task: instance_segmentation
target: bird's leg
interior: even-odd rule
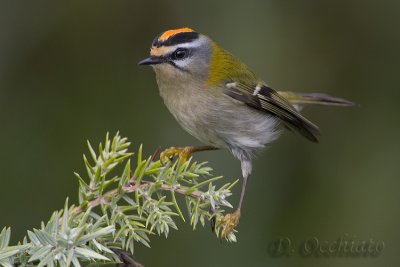
[[[222,220],[221,222],[222,224],[222,228],[221,237],[222,239],[227,237],[239,223],[240,218],[241,214],[241,209],[246,189],[247,179],[248,181],[248,176],[247,174],[243,176],[243,180],[240,198],[238,206],[235,212],[226,214]]]
[[[172,156],[178,155],[181,161],[183,162],[187,161],[191,154],[197,152],[211,150],[217,150],[218,148],[211,146],[189,146],[185,147],[171,147],[167,149],[160,153],[160,159],[162,163],[166,162],[166,160],[171,160]]]

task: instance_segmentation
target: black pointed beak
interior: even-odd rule
[[[162,58],[158,57],[149,57],[144,59],[139,62],[138,61],[138,65],[152,65],[159,64],[164,62]]]

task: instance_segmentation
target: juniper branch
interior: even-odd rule
[[[131,158],[133,153],[128,152],[129,142],[117,133],[112,140],[107,133],[104,145],[100,143],[97,154],[88,141],[88,146],[91,160],[83,156],[86,172],[85,179],[75,172],[79,185],[79,205],[69,207],[68,198],[62,211],[55,211],[47,223],[42,223],[40,229],[34,229],[16,246],[9,246],[11,232],[10,228],[4,228],[0,235],[0,266],[10,267],[14,265],[31,266],[79,266],[84,262],[125,261],[127,253],[118,253],[126,250],[133,254],[135,242],[149,247],[149,235],[155,234],[168,236],[170,228],[178,229],[173,218],[179,216],[185,221],[184,216],[177,202],[175,193],[181,195],[185,200],[191,224],[194,230],[199,222],[204,226],[206,221],[212,221],[218,238],[221,232],[224,213],[223,207],[232,207],[226,199],[231,195],[230,189],[235,183],[228,183],[219,188],[212,184],[221,177],[210,177],[211,168],[204,163],[175,161],[163,166],[159,160],[155,160],[155,154],[144,160],[141,145],[137,154],[137,163],[135,169],[131,171]],[[117,173],[117,167],[125,163],[122,173],[109,178],[112,173]],[[226,237],[228,241],[236,241],[234,230]]]
[[[81,206],[76,207],[71,210],[71,215],[76,215],[88,208],[94,208],[102,204],[107,204],[111,198],[118,196],[121,192],[117,189],[113,189],[105,194],[89,202],[85,206],[87,207]],[[179,188],[175,188],[171,186],[163,184],[160,189],[166,191],[175,192],[192,198],[199,199],[204,202],[205,201],[204,197],[204,193],[200,191],[194,191],[190,192],[190,188],[183,186]],[[140,189],[144,190],[155,184],[154,182],[144,181],[140,185],[130,184],[121,188],[124,193],[134,193],[140,186]]]

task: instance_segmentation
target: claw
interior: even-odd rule
[[[191,155],[193,148],[191,147],[184,147],[179,154],[179,157],[182,162],[183,163],[187,161]]]
[[[193,147],[171,147],[167,149],[160,153],[160,160],[162,164],[163,164],[168,161],[172,161],[174,156],[178,155],[182,163],[186,162],[189,158],[192,152]]]
[[[160,160],[163,165],[167,162],[173,160],[173,156],[178,155],[176,154],[180,154],[179,153],[175,147],[171,147],[166,149],[160,153]]]
[[[227,237],[234,229],[239,223],[241,212],[240,214],[240,209],[237,209],[234,213],[230,213],[225,215],[221,222],[222,226],[221,239],[227,238]]]

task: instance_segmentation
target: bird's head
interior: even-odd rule
[[[154,38],[150,51],[150,57],[146,58],[138,63],[140,65],[151,65],[154,69],[157,75],[161,75],[167,78],[173,79],[176,78],[186,78],[207,79],[209,74],[211,55],[212,57],[213,44],[214,44],[210,38],[204,35],[200,34],[189,28],[180,28],[163,32]]]

